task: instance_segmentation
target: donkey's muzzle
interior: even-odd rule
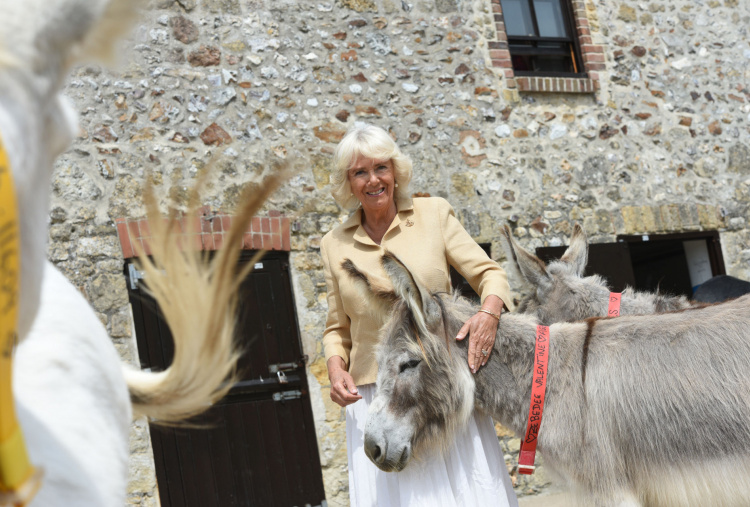
[[[387,441],[374,438],[366,433],[364,447],[365,453],[370,460],[380,469],[387,472],[400,471],[405,468],[409,460],[411,453],[409,444],[397,449],[396,446],[389,446]]]
[[[365,453],[367,456],[374,464],[379,465],[385,458],[385,454],[381,446],[372,438],[365,438]]]

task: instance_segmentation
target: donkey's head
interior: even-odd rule
[[[383,471],[400,471],[407,465],[410,459],[428,448],[438,447],[448,440],[450,435],[467,420],[473,409],[474,383],[468,368],[455,349],[455,336],[460,326],[457,319],[446,317],[443,296],[430,293],[418,283],[403,263],[390,253],[381,258],[383,266],[393,285],[393,292],[373,287],[362,273],[358,272],[351,262],[346,261],[349,272],[392,309],[390,318],[382,329],[377,358],[378,366],[377,393],[370,406],[365,431],[365,453]]]
[[[502,230],[501,242],[508,258],[523,278],[535,289],[521,301],[518,310],[522,313],[534,314],[542,324],[548,325],[555,322],[576,321],[591,317],[591,309],[593,302],[606,301],[609,290],[603,280],[598,276],[583,277],[588,258],[588,243],[585,233],[580,225],[576,224],[567,249],[561,258],[547,265],[535,255],[522,248],[513,238],[509,226],[504,226]]]

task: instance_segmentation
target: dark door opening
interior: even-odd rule
[[[462,296],[478,304],[480,303],[480,297],[473,289],[465,278],[454,268],[450,265],[450,270],[451,284],[452,288],[460,291]],[[479,243],[479,245],[487,254],[491,258],[491,243]]]
[[[290,281],[287,252],[269,252],[256,266],[240,287],[238,311],[238,339],[245,349],[238,365],[240,380],[216,406],[194,420],[195,427],[174,428],[150,427],[160,500],[163,507],[249,506],[280,507],[326,505],[316,436]],[[132,288],[128,282],[141,367],[163,370],[171,363],[174,351],[172,338],[154,301],[141,287]],[[239,263],[248,262],[254,252],[243,252]]]
[[[617,237],[617,243],[590,244],[588,262],[584,276],[595,274],[605,277],[613,291],[620,292],[628,286],[641,291],[658,292],[675,295],[683,295],[690,298],[699,285],[713,276],[725,274],[725,270],[718,231],[701,231],[687,233],[660,235],[621,235]],[[536,254],[546,262],[560,258],[567,247],[537,247]]]

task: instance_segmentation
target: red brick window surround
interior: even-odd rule
[[[513,69],[501,3],[501,0],[491,0],[492,7],[496,28],[497,40],[488,42],[492,66],[503,69],[506,85],[510,89],[516,89],[520,92],[595,93],[600,87],[600,79],[599,72],[605,69],[603,46],[592,44],[590,28],[586,13],[585,2],[581,0],[564,0],[570,1],[574,15],[574,22],[580,47],[586,77],[555,77],[533,76],[516,76]]]
[[[291,251],[291,245],[290,219],[277,211],[269,211],[267,217],[253,217],[243,236],[242,243],[236,246],[243,250],[268,250]],[[208,206],[204,206],[199,211],[197,220],[191,226],[181,221],[182,235],[187,244],[200,251],[213,251],[222,247],[225,235],[229,230],[234,218],[230,215],[219,213],[212,213]],[[146,255],[150,255],[151,251],[149,241],[151,237],[150,228],[146,219],[133,219],[117,218],[116,223],[118,235],[124,258],[129,259],[137,256],[137,251],[134,245],[138,244]]]

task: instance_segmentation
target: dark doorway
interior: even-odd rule
[[[662,235],[622,235],[617,237],[617,243],[589,244],[589,257],[585,275],[597,274],[606,278],[612,290],[620,293],[627,285],[637,290],[687,296],[692,297],[694,290],[703,282],[713,276],[725,274],[725,270],[718,231],[703,231],[687,233]],[[567,247],[541,247],[536,250],[537,255],[546,262],[561,257]]]
[[[166,428],[150,426],[161,506],[167,507],[249,506],[278,507],[326,506],[316,437],[290,282],[287,252],[269,252],[241,284],[238,310],[238,339],[246,349],[238,364],[241,379],[220,403],[193,421],[198,428]],[[140,286],[133,289],[129,280],[129,294],[133,312],[141,367],[161,370],[171,363],[173,352],[172,338],[154,301]],[[253,252],[243,252],[240,263],[249,262]]]
[[[465,278],[452,266],[450,266],[450,270],[451,284],[452,288],[461,291],[462,296],[478,304],[480,303],[480,297],[473,289]],[[479,243],[479,245],[484,251],[491,259],[491,243]]]

